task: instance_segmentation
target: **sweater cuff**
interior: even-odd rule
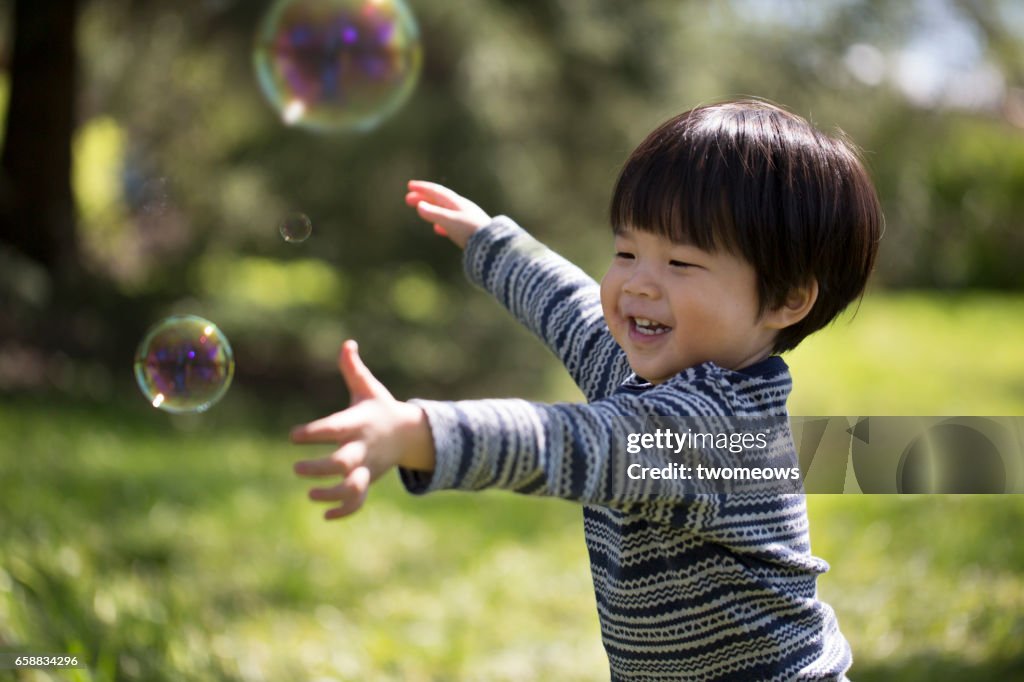
[[[456,488],[457,484],[460,456],[462,452],[461,433],[459,426],[459,415],[453,403],[414,399],[407,401],[423,409],[428,421],[435,452],[435,467],[433,471],[413,470],[399,467],[400,480],[408,492],[415,494],[423,494],[439,490]]]

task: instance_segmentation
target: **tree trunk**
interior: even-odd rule
[[[15,0],[13,26],[14,44],[10,70],[10,93],[0,170],[0,240],[45,266],[56,279],[66,281],[78,268],[74,204],[71,185],[71,145],[74,126],[75,91],[75,28],[79,0]]]

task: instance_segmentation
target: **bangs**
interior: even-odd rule
[[[726,165],[722,154],[708,138],[691,134],[692,123],[684,116],[668,121],[656,130],[634,151],[622,168],[613,193],[610,208],[610,222],[615,235],[630,230],[638,230],[662,236],[675,243],[691,245],[711,253],[723,249],[730,252],[741,251],[724,175]]]

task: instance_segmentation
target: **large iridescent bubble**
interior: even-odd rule
[[[137,348],[134,365],[135,376],[141,392],[153,406],[172,413],[203,412],[214,404],[226,393],[234,373],[233,353],[227,339],[215,324],[198,316],[187,315],[168,317],[151,327]]]
[[[414,16],[403,0],[278,0],[268,11],[258,30],[254,52],[255,67],[262,92],[287,124],[323,131],[332,130],[367,131],[398,110],[414,90],[421,69],[422,53],[418,29]]]

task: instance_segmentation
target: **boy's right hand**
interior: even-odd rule
[[[471,235],[491,221],[491,217],[473,202],[442,185],[424,181],[413,180],[408,182],[408,191],[405,200],[408,205],[416,208],[419,216],[424,220],[433,224],[435,233],[448,238],[460,248],[464,248]]]

